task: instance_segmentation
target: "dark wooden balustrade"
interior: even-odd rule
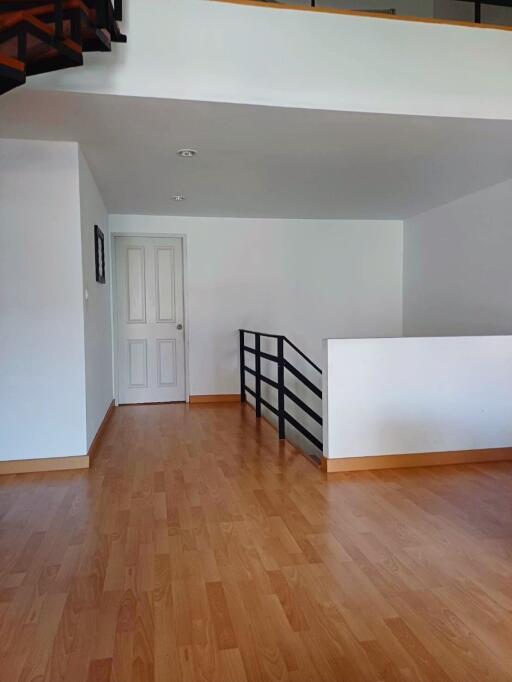
[[[126,37],[120,30],[118,22],[122,17],[122,0],[56,0],[52,2],[45,0],[0,0],[0,95],[24,83],[28,76],[84,64],[82,52],[110,51],[112,42],[126,42]]]

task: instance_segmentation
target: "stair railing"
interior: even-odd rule
[[[245,402],[249,393],[255,400],[256,417],[261,417],[262,405],[277,417],[279,439],[285,439],[286,423],[289,424],[321,451],[323,451],[323,442],[313,434],[297,419],[287,411],[285,403],[286,397],[290,400],[312,419],[322,427],[322,416],[318,414],[286,385],[286,371],[290,374],[309,390],[312,394],[321,399],[322,393],[321,389],[290,362],[284,355],[285,344],[290,347],[308,363],[321,377],[322,371],[314,362],[284,335],[269,334],[243,329],[239,329],[240,355],[240,388],[241,402]],[[261,359],[275,363],[277,367],[277,381],[261,373]],[[277,407],[261,395],[262,382],[271,387],[277,391]],[[277,354],[275,355],[261,350],[261,338],[277,339]],[[254,368],[246,366],[246,352],[254,356]],[[246,372],[254,377],[254,390],[246,384]],[[254,348],[247,345],[247,335],[254,336]]]
[[[55,26],[55,35],[58,41],[64,41],[64,25],[63,0],[55,0],[54,4]]]

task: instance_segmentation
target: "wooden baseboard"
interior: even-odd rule
[[[222,403],[235,403],[240,402],[240,394],[218,394],[216,395],[190,395],[189,400],[190,404]]]
[[[31,473],[79,469],[85,469],[89,468],[89,455],[82,455],[80,456],[75,456],[22,460],[4,461],[0,462],[0,475]]]
[[[480,449],[410,454],[402,454],[339,458],[322,458],[322,468],[328,473],[375,470],[401,468],[436,466],[470,463],[478,463],[504,461],[512,460],[512,446],[502,448]]]
[[[97,453],[100,444],[104,434],[106,428],[114,412],[115,408],[115,402],[116,401],[112,400],[99,428],[88,451],[89,465],[91,465]]]
[[[4,461],[0,463],[0,475],[46,472],[82,469],[88,469],[92,462],[97,451],[107,425],[115,409],[113,400],[109,407],[87,454],[85,455],[36,459],[18,460]]]

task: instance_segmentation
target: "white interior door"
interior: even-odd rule
[[[116,261],[117,357],[119,397],[119,404],[180,401],[185,401],[184,313],[182,240],[178,238],[116,237]]]

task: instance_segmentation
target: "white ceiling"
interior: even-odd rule
[[[405,218],[512,177],[512,122],[333,112],[87,94],[46,92],[21,88],[0,97],[0,137],[79,141],[110,213],[165,214],[212,216],[368,219]],[[199,153],[195,159],[180,159],[175,152],[181,147],[194,147]],[[178,203],[171,199],[175,193],[185,194],[187,201]]]

